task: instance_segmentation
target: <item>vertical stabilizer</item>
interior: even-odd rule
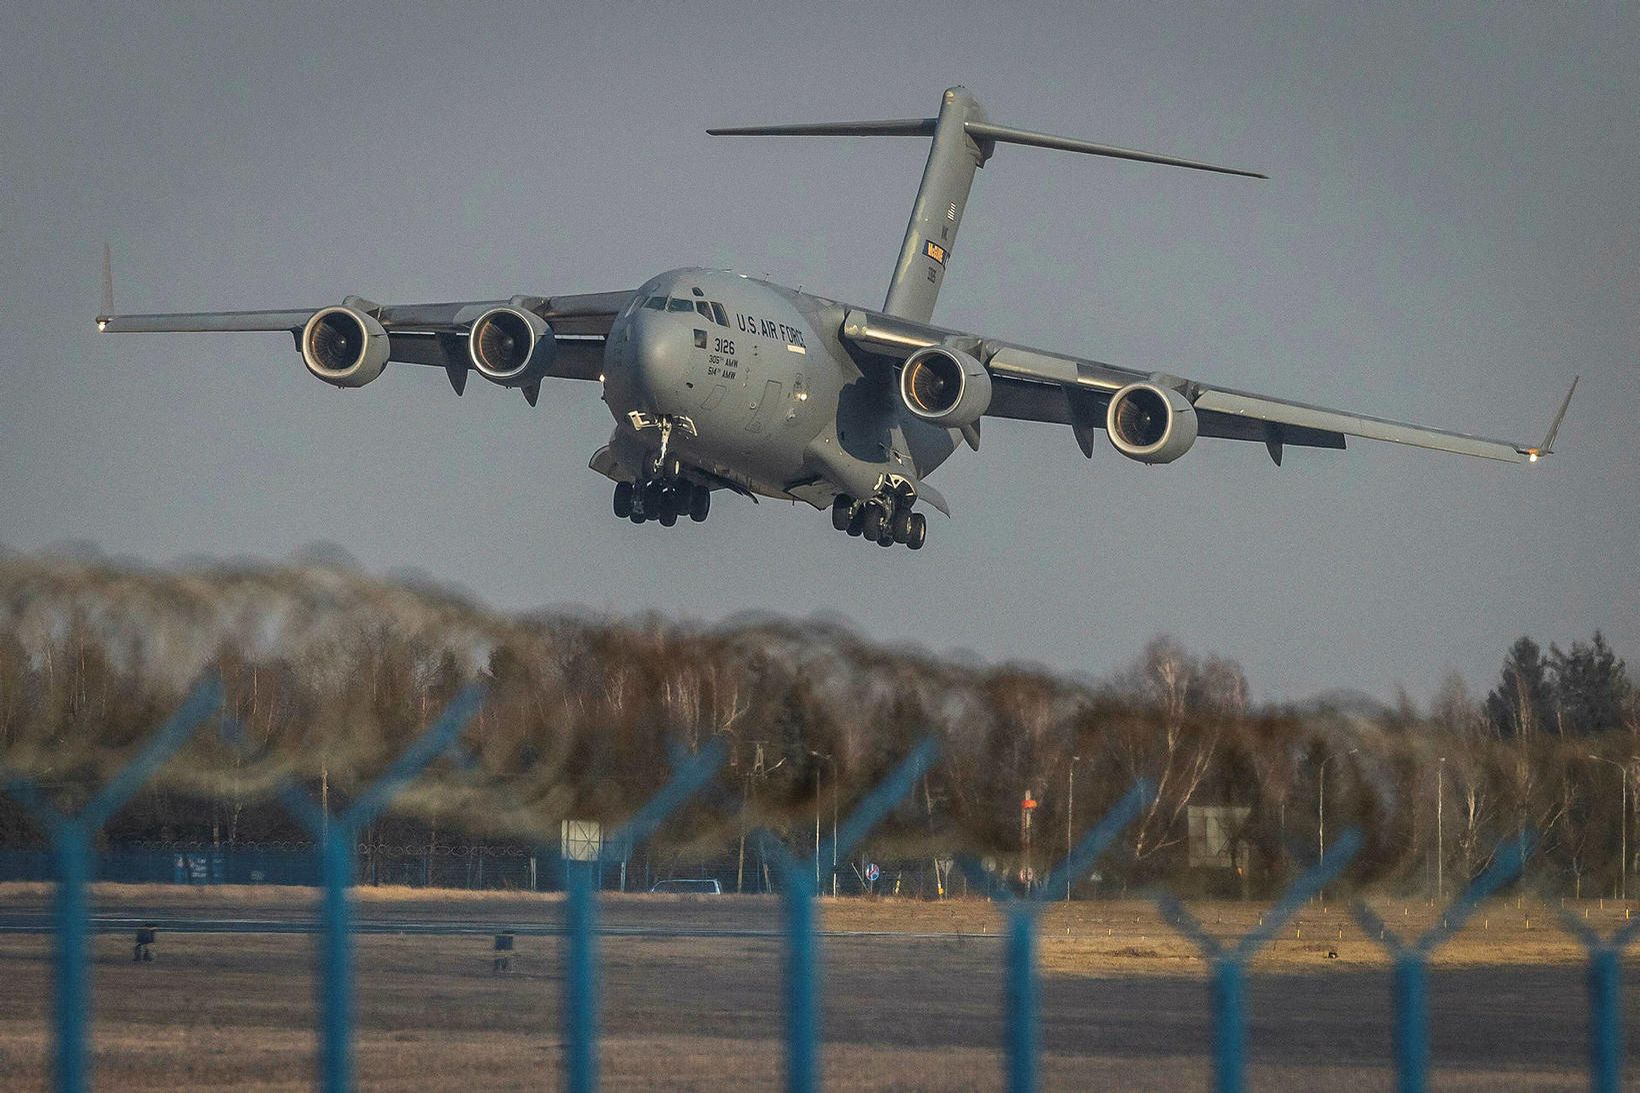
[[[935,125],[930,151],[883,309],[888,314],[920,322],[930,321],[970,191],[976,168],[983,165],[990,152],[989,142],[982,144],[967,132],[967,122],[984,123],[984,113],[971,93],[959,86],[946,89]]]

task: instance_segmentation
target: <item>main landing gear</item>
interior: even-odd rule
[[[636,525],[653,519],[666,527],[674,526],[682,515],[697,523],[706,520],[710,507],[710,488],[680,478],[680,469],[673,460],[671,467],[663,463],[651,467],[651,476],[640,483],[618,482],[614,490],[613,511],[618,518],[629,519]]]
[[[834,500],[832,515],[834,528],[886,547],[899,543],[913,550],[920,550],[926,541],[926,518],[923,513],[912,511],[910,506],[913,499],[899,495],[881,496],[862,502],[845,495],[838,495]]]

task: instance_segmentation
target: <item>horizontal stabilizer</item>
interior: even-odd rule
[[[963,130],[979,144],[1004,143],[1067,151],[1267,180],[1266,174],[1011,127],[971,118],[963,122]],[[934,136],[938,118],[848,121],[721,127],[707,129],[708,136]]]
[[[966,132],[977,140],[1046,148],[1151,163],[1176,166],[1211,172],[1262,179],[1268,179],[1267,175],[1260,173],[1171,157],[999,125],[983,121],[969,120],[964,127]]]
[[[868,121],[827,122],[710,128],[707,135],[719,136],[732,135],[786,136],[931,136],[934,132],[936,118]]]

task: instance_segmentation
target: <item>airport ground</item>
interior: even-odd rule
[[[98,886],[94,971],[96,1076],[100,1089],[308,1089],[314,1066],[311,894],[308,890]],[[396,1090],[557,1088],[561,901],[557,896],[359,889],[357,1061],[363,1088]],[[607,896],[602,902],[602,1073],[606,1089],[777,1087],[782,1065],[778,903],[767,897]],[[825,1086],[835,1089],[949,1090],[1002,1086],[1001,914],[981,901],[843,900],[822,902]],[[1202,1089],[1209,1085],[1207,966],[1143,901],[1055,904],[1042,918],[1043,1088]],[[1431,1009],[1436,1089],[1584,1089],[1587,1011],[1581,949],[1556,924],[1556,909],[1530,899],[1493,902],[1433,960]],[[1256,961],[1249,985],[1250,1082],[1254,1089],[1391,1089],[1389,971],[1381,949],[1334,905],[1310,904]],[[49,886],[1,885],[0,914],[0,1089],[43,1088],[48,1078]],[[1256,923],[1261,908],[1228,902],[1191,905],[1208,930],[1232,938]],[[1436,912],[1425,902],[1377,901],[1387,922],[1410,933],[1430,925]],[[130,922],[160,922],[155,962],[132,963]],[[1624,906],[1596,901],[1567,906],[1604,933],[1625,920]],[[491,934],[502,928],[519,930],[510,973],[492,972]],[[1628,1044],[1640,1044],[1640,1027],[1630,1021]]]

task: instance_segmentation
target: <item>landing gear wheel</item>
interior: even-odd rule
[[[912,513],[911,517],[909,531],[905,542],[910,550],[921,550],[926,540],[926,516],[921,513]]]
[[[879,546],[886,547],[892,547],[895,543],[892,533],[889,527],[885,524],[881,531],[877,541]]]
[[[648,518],[641,508],[634,507],[629,514],[629,518],[633,524],[638,525],[645,523]]]
[[[704,522],[709,514],[710,506],[711,492],[709,488],[696,484],[692,486],[688,507],[688,514],[692,522]]]
[[[834,499],[832,510],[832,517],[834,528],[839,531],[846,531],[849,527],[852,518],[853,508],[853,499],[846,495],[837,495]]]
[[[671,527],[676,524],[679,514],[679,497],[676,490],[667,489],[661,495],[661,499],[656,516],[660,523],[666,527]]]
[[[845,531],[850,537],[860,537],[863,533],[865,514],[865,506],[859,505],[853,507]]]
[[[614,515],[618,518],[624,519],[631,516],[633,508],[634,485],[630,482],[617,482],[614,489],[613,506]]]
[[[898,509],[891,522],[890,527],[893,541],[904,544],[909,542],[912,513],[905,509]]]
[[[867,539],[876,540],[880,538],[886,518],[886,514],[882,506],[874,502],[869,502],[864,507],[864,516],[860,533]]]
[[[651,479],[642,486],[642,506],[646,514],[652,518],[656,517],[660,514],[664,492],[664,484],[658,480]]]

